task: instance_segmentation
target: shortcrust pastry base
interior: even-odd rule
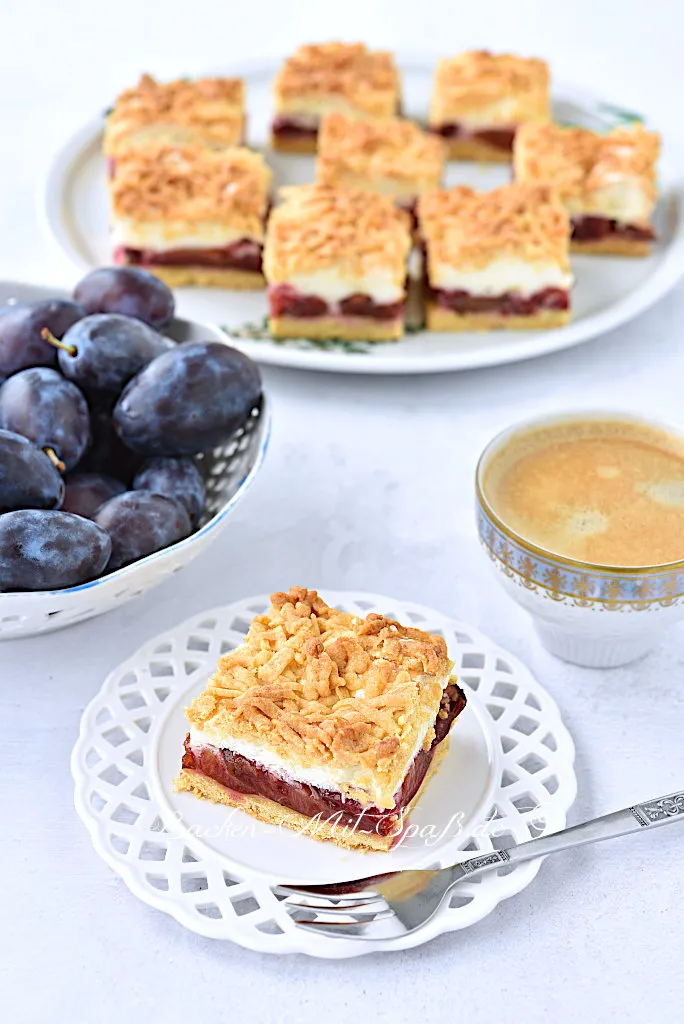
[[[481,313],[458,313],[438,306],[434,303],[427,302],[426,325],[428,331],[450,333],[454,332],[487,331],[498,329],[520,330],[531,329],[548,329],[566,325],[571,321],[571,310],[544,310],[531,315],[507,315],[493,312]]]
[[[211,778],[189,769],[182,769],[174,784],[175,792],[189,792],[197,797],[242,810],[258,820],[270,825],[286,827],[322,842],[332,842],[338,846],[363,852],[373,851],[386,852],[390,850],[395,837],[351,830],[342,825],[331,825],[323,821],[316,821],[310,817],[262,796],[235,793]],[[448,735],[438,746],[422,784],[415,796],[404,812],[404,822],[423,793],[425,788],[445,757],[449,747]]]
[[[269,317],[269,330],[275,338],[303,338],[316,340],[373,341],[387,341],[402,338],[404,331],[403,321],[381,321],[370,318],[349,320],[332,316],[322,316],[313,318],[283,317]]]
[[[585,241],[571,239],[570,244],[570,251],[577,254],[594,254],[615,255],[633,257],[649,256],[652,252],[652,241],[636,239],[632,240],[616,236],[607,236],[599,239],[589,239]]]
[[[501,163],[508,164],[512,163],[512,152],[491,145],[484,140],[470,137],[445,138],[449,160],[470,160],[480,162]]]
[[[219,287],[235,290],[260,290],[265,288],[266,284],[264,277],[261,273],[230,268],[187,266],[172,266],[152,264],[147,264],[142,268],[147,270],[163,281],[171,288],[190,286],[209,287]]]
[[[290,137],[278,136],[272,133],[270,145],[272,149],[280,152],[301,153],[312,154],[317,152],[317,136],[311,137],[304,136]]]

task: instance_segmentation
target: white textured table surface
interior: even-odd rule
[[[96,856],[74,812],[68,762],[82,710],[108,671],[150,636],[201,609],[244,595],[300,583],[328,588],[364,588],[421,601],[475,624],[527,662],[554,695],[576,742],[579,794],[572,821],[684,786],[683,719],[684,630],[674,631],[660,649],[637,666],[605,673],[570,668],[541,651],[526,617],[499,590],[474,539],[471,480],[478,451],[495,431],[520,416],[582,404],[629,408],[680,420],[684,369],[684,288],[632,325],[577,350],[499,370],[412,380],[335,377],[268,370],[265,376],[275,410],[274,440],[265,469],[222,540],[189,569],[142,600],[104,618],[45,638],[0,646],[0,718],[3,740],[0,858],[0,1019],[18,1024],[108,1024],[120,1021],[342,1022],[362,1015],[379,1022],[416,1019],[482,1022],[658,1021],[681,1018],[684,864],[681,826],[548,860],[534,884],[477,926],[409,953],[339,962],[271,958],[196,937],[138,901]],[[231,57],[275,53],[305,39],[364,36],[374,43],[446,51],[484,44],[550,56],[560,78],[573,79],[640,110],[655,111],[658,126],[680,118],[682,10],[673,3],[608,2],[485,4],[465,6],[347,1],[339,11],[317,4],[151,4],[122,0],[112,6],[64,0],[61,5],[5,5],[0,83],[5,128],[0,137],[1,277],[71,284],[75,274],[40,234],[34,195],[50,150],[145,68],[163,75],[228,64]]]

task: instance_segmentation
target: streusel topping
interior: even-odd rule
[[[288,593],[274,593],[270,610],[254,619],[242,645],[222,658],[204,693],[195,699],[185,713],[193,726],[213,737],[241,737],[264,743],[281,755],[303,765],[358,766],[376,775],[392,777],[412,754],[416,736],[438,715],[445,680],[452,668],[444,639],[372,613],[362,619],[329,607],[317,592],[294,586]],[[424,745],[429,747],[435,732],[429,732]],[[355,785],[363,785],[363,770]],[[388,805],[393,792],[388,790]]]
[[[323,117],[319,133],[316,172],[318,181],[324,184],[334,184],[344,173],[370,178],[394,178],[402,181],[431,180],[435,187],[440,184],[445,158],[445,146],[441,139],[420,129],[415,123],[398,118],[367,119],[351,117],[343,113],[334,112]]]
[[[207,149],[200,146],[174,147],[162,144],[153,144],[129,152],[117,159],[115,177],[109,182],[113,214],[118,217],[128,217],[135,221],[188,221],[191,229],[196,221],[210,221],[226,223],[242,229],[251,237],[262,237],[271,177],[271,172],[261,156],[245,148]]]
[[[515,256],[530,262],[554,262],[564,269],[569,269],[568,244],[570,228],[568,213],[552,189],[545,185],[510,184],[482,194],[464,185],[429,193],[419,200],[418,215],[420,229],[427,243],[429,265],[440,263],[454,266],[480,268],[503,256]]]
[[[564,200],[581,199],[600,189],[626,179],[636,179],[646,195],[654,202],[656,197],[656,164],[660,151],[660,136],[639,126],[615,129],[604,136],[583,128],[562,127],[552,124],[531,124],[520,127],[514,149],[514,167],[516,178],[528,182],[551,182]]]
[[[225,146],[239,144],[242,135],[244,122],[244,83],[242,79],[210,77],[193,80],[181,79],[166,83],[159,82],[145,73],[137,86],[120,94],[107,120],[106,133],[106,149],[112,156],[119,146],[124,146],[127,136],[147,127],[158,126],[178,127],[187,129],[206,142]]]
[[[388,198],[370,192],[319,185],[286,186],[279,191],[284,201],[272,211],[268,224],[264,257],[264,269],[269,283],[283,283],[296,274],[307,273],[333,267],[358,278],[376,268],[388,270],[400,281],[404,281],[406,261],[411,243],[409,217]]]
[[[324,44],[311,44],[302,46],[286,60],[275,80],[275,97],[290,98],[305,95],[340,95],[360,109],[379,114],[391,114],[396,109],[399,91],[399,76],[393,55],[385,51],[371,51],[363,44],[332,42]]]
[[[491,106],[498,101],[505,100],[514,105],[516,117],[523,113],[526,118],[536,117],[544,119],[548,117],[549,68],[545,61],[534,58],[523,58],[508,54],[494,54],[487,51],[469,51],[452,58],[443,58],[437,63],[431,105],[431,120],[451,116],[456,119],[459,113],[464,114]]]

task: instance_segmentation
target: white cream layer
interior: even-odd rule
[[[331,304],[355,294],[362,294],[370,296],[376,304],[389,304],[402,301],[405,296],[405,286],[404,279],[398,284],[394,274],[387,270],[378,269],[361,276],[343,275],[336,269],[326,269],[307,274],[294,275],[285,282],[295,288],[303,295],[316,296]]]
[[[515,292],[524,296],[529,296],[548,288],[570,289],[573,282],[573,275],[553,263],[531,263],[517,258],[497,258],[484,268],[478,269],[460,268],[445,264],[430,265],[430,283],[433,288],[449,291],[462,290],[477,296],[496,296],[511,292]]]
[[[112,236],[114,245],[137,249],[148,249],[158,252],[162,252],[180,249],[197,249],[222,248],[246,238],[261,244],[262,238],[253,238],[238,230],[226,225],[209,222],[197,222],[194,226],[195,230],[189,235],[187,221],[180,222],[166,221],[162,224],[138,222],[123,218],[112,218]]]
[[[285,99],[281,98],[277,100],[276,111],[276,116],[286,117],[296,123],[298,127],[316,130],[323,115],[332,112],[341,112],[351,115],[359,116],[362,112],[343,97],[334,94],[328,95],[313,94],[308,96],[302,95]]]
[[[654,205],[652,198],[644,189],[638,179],[620,177],[616,174],[616,180],[597,189],[580,201],[568,200],[568,207],[571,213],[604,216],[627,224],[648,224]]]
[[[469,111],[463,111],[450,115],[447,109],[441,109],[439,118],[430,119],[433,124],[445,124],[456,123],[470,129],[486,129],[492,127],[508,127],[516,124],[520,118],[519,106],[517,98],[513,96],[508,96],[486,106],[480,106]]]
[[[252,761],[284,779],[303,783],[325,790],[341,793],[344,787],[354,787],[356,778],[362,770],[360,766],[350,766],[343,768],[307,768],[293,765],[281,757],[268,746],[232,736],[229,740],[218,741],[211,733],[191,727],[190,732],[190,742],[192,746],[211,745],[234,752]],[[419,732],[416,742],[407,763],[407,770],[422,747],[428,730],[433,727],[433,719]],[[371,790],[369,794],[372,803],[379,802],[382,798],[380,792]],[[440,681],[443,690],[446,687],[451,676]]]

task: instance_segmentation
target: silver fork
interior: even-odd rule
[[[367,877],[346,882],[314,885],[279,885],[274,890],[277,895],[285,897],[285,906],[296,924],[336,937],[370,939],[386,938],[373,933],[378,923],[393,920],[400,923],[409,934],[425,925],[460,882],[501,866],[511,867],[549,854],[659,826],[684,818],[684,790],[620,810],[566,829],[519,844],[478,855],[447,868],[435,870],[411,870]]]

